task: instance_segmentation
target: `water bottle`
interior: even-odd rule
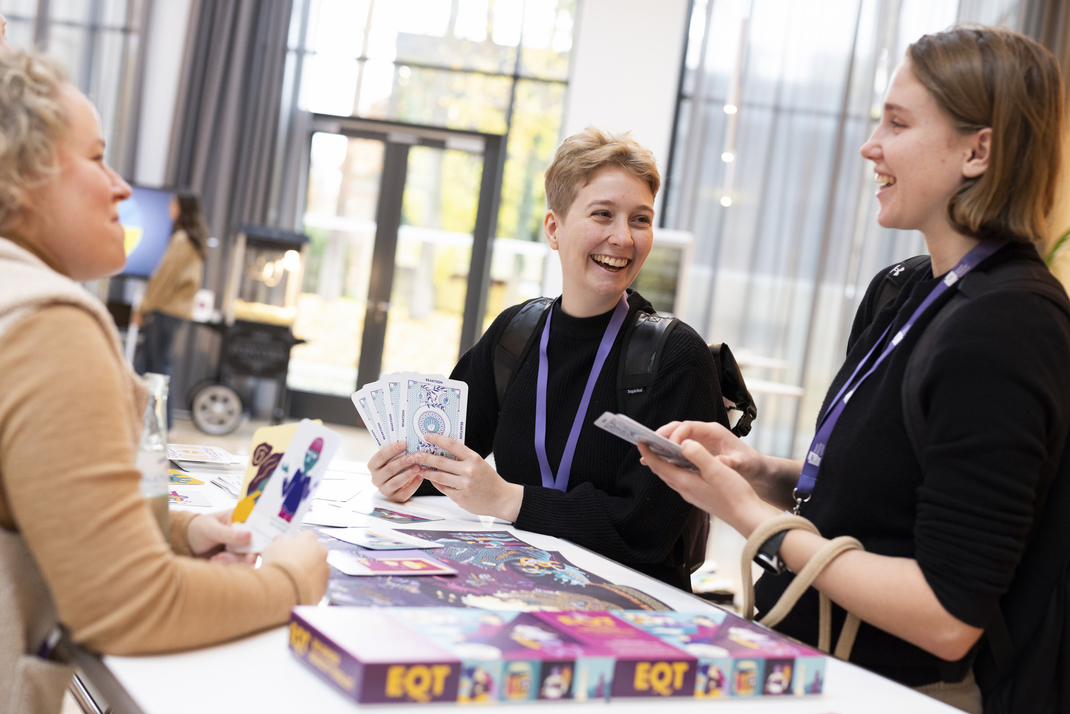
[[[147,500],[164,536],[165,540],[169,538],[169,500],[170,482],[167,455],[167,416],[166,411],[169,383],[169,376],[151,373],[146,373],[143,378],[150,392],[150,397],[144,415],[144,425],[137,457],[137,466],[141,473],[140,490]]]

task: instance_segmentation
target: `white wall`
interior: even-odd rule
[[[663,179],[668,160],[687,25],[688,0],[582,0],[575,32],[568,98],[561,137],[572,135],[590,124],[610,131],[630,131],[636,140],[654,153]],[[560,266],[556,252],[551,252],[544,276],[544,295],[560,294]],[[655,208],[660,214],[662,197],[659,193]]]
[[[191,0],[157,0],[153,4],[150,26],[145,40],[148,44],[145,69],[134,181],[142,185],[159,187],[164,185],[167,160],[191,4]]]

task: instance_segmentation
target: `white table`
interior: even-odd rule
[[[104,680],[102,690],[118,685],[130,699],[145,714],[185,714],[189,712],[314,712],[328,714],[361,709],[289,653],[287,628],[281,627],[226,644],[179,654],[136,657],[105,656],[95,676]],[[666,706],[679,711],[703,711],[708,713],[865,714],[946,714],[959,711],[879,676],[829,657],[824,694],[816,697],[759,697],[743,699],[653,701],[649,699],[614,699],[607,703],[526,703],[524,711],[589,713],[610,706],[616,711],[650,711],[652,706]],[[568,542],[547,536],[517,530],[500,521],[469,515],[444,497],[421,497],[412,500],[415,506],[442,514],[446,519],[407,526],[439,530],[508,530],[534,546],[560,552],[577,566],[620,584],[638,588],[675,609],[694,612],[716,609],[713,605]],[[358,464],[332,463],[332,476],[356,479],[369,486],[347,506],[366,507],[368,500],[377,496]],[[205,479],[205,486],[193,487],[208,495],[216,507],[233,506],[233,499]],[[479,712],[517,712],[516,705],[479,705]],[[391,705],[378,711],[410,711],[420,705]],[[111,701],[117,712],[124,711],[123,701]],[[351,525],[363,525],[365,517],[356,515]],[[383,521],[369,518],[366,523],[382,525]]]

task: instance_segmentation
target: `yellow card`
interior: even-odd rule
[[[245,522],[270,477],[274,472],[298,429],[300,422],[259,428],[254,434],[248,466],[244,477],[243,486],[239,496],[239,501],[233,513],[232,522]],[[318,424],[322,424],[322,420],[314,420]]]
[[[178,470],[173,469],[169,470],[170,479],[170,483],[174,484],[191,485],[203,485],[204,482],[195,478],[188,474]]]

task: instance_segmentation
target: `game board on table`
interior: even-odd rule
[[[437,607],[468,607],[515,611],[601,611],[617,609],[638,610],[669,610],[665,604],[636,589],[613,583],[577,567],[559,553],[536,548],[505,531],[464,532],[404,529],[405,533],[440,543],[444,547],[434,550],[434,557],[458,571],[458,575],[415,577],[381,576],[350,577],[332,568],[327,594],[332,604],[350,606]],[[321,533],[319,541],[328,548],[359,556],[372,552]]]

